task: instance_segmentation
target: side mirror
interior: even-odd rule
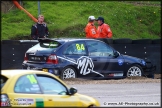
[[[77,89],[73,87],[72,87],[69,89],[70,95],[75,95],[73,94],[77,93]]]
[[[120,54],[117,50],[116,52],[115,50],[114,55],[115,58],[119,56]]]

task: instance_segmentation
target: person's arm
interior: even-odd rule
[[[31,35],[32,39],[36,40],[37,39],[36,30],[35,26],[33,25],[32,24],[31,31]]]
[[[88,35],[88,25],[86,25],[85,30],[86,38]]]
[[[94,36],[94,38],[98,38],[98,32],[96,26],[95,28],[95,32],[96,32]]]
[[[109,25],[108,24],[105,28],[107,32],[107,36],[108,38],[112,38],[112,32]]]
[[[46,24],[45,33],[47,38],[49,35],[49,30]]]

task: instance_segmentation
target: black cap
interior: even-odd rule
[[[104,22],[104,18],[102,17],[98,17],[96,20],[96,21],[101,20],[103,22]]]

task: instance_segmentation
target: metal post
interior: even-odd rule
[[[40,9],[40,1],[38,1],[38,16],[39,16],[41,12]]]

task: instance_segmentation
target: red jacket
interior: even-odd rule
[[[97,36],[97,30],[94,24],[89,22],[86,26],[85,28],[86,38],[96,38]]]
[[[104,23],[102,25],[98,26],[97,32],[98,34],[97,38],[111,38],[112,36],[112,32],[109,25]]]

